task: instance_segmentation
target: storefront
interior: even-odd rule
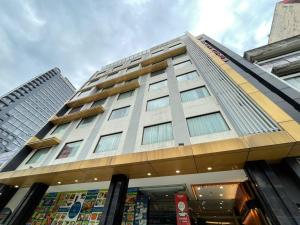
[[[238,225],[243,223],[248,225],[255,224],[264,224],[262,223],[253,223],[253,211],[244,208],[247,201],[251,199],[243,187],[247,179],[243,170],[233,170],[229,171],[195,174],[135,179],[130,180],[123,213],[122,225],[157,225],[161,224],[168,225],[178,224],[182,225],[197,224],[203,225],[218,224]],[[109,182],[94,182],[90,183],[80,183],[69,185],[50,186],[27,224],[30,225],[95,225],[100,223],[108,193]],[[6,208],[14,209],[17,205],[17,201],[23,197],[27,190],[21,188],[16,195],[11,199]]]

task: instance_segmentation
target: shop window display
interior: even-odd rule
[[[77,191],[73,192],[60,192],[62,193],[55,192],[46,194],[43,198],[30,219],[25,225],[94,225],[99,224],[104,208],[107,192],[104,188],[100,190]],[[140,196],[137,188],[129,188],[128,191],[124,209],[122,225],[147,225],[147,207],[148,201],[147,197]]]

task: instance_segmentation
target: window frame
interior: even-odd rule
[[[90,107],[91,108],[96,107],[100,105],[97,105],[95,106],[94,103],[98,102],[102,100],[103,100],[103,99],[101,99],[99,100],[93,101],[93,102]],[[107,100],[107,98],[103,98],[105,99],[104,100],[103,104],[101,104],[100,106],[105,105],[105,104]]]
[[[161,75],[166,74],[166,69],[161,69],[163,70],[159,70],[154,72],[152,72],[150,74],[151,79],[152,77],[156,77]],[[154,74],[156,75],[151,75]],[[159,73],[160,72],[162,73]]]
[[[173,140],[174,140],[174,134],[172,125],[172,121],[166,121],[168,122],[164,122],[151,125],[144,126],[143,129],[142,136],[141,145],[151,145],[160,143],[167,142]],[[170,123],[171,125],[172,135],[172,139],[163,141],[162,142],[148,143],[144,144],[144,137],[145,129],[151,127],[157,126],[165,124],[167,124]]]
[[[119,94],[117,100],[117,101],[120,100],[126,99],[132,97],[134,95],[134,91],[136,90],[130,90],[132,91],[128,91],[120,93]],[[128,97],[120,99],[120,96],[125,93],[128,93],[129,92],[133,93]]]
[[[176,68],[176,66],[183,64],[187,62],[190,62],[190,65],[193,65],[192,61],[190,59],[174,64],[173,65],[174,70],[178,70],[183,68],[184,67]]]
[[[169,107],[170,105],[170,95],[167,95],[163,96],[147,100],[146,105],[146,112],[156,111],[156,110]],[[166,106],[159,108],[157,108],[153,110],[148,110],[148,104],[149,102],[164,98],[166,98],[167,97],[169,101],[169,104]]]
[[[55,160],[63,160],[70,159],[76,157],[76,155],[79,151],[79,150],[82,146],[81,145],[83,143],[84,139],[78,139],[80,140],[72,141],[68,142],[64,144],[60,151],[55,158]],[[75,143],[77,142],[81,142],[80,146],[79,145],[78,152],[75,153],[74,156],[70,157],[59,158],[59,156],[63,150],[66,145],[69,144]]]
[[[200,137],[205,135],[209,135],[223,132],[230,131],[231,129],[231,128],[223,115],[221,111],[215,111],[213,112],[207,113],[199,115],[188,117],[186,118],[186,122],[189,134],[190,139],[191,138],[196,137]],[[204,116],[212,115],[213,114],[219,114],[223,120],[226,125],[228,129],[224,131],[220,131],[216,132],[203,134],[201,135],[191,136],[191,132],[188,124],[188,119],[191,119]]]
[[[115,120],[116,119],[120,119],[125,117],[129,115],[129,110],[131,105],[127,105],[129,106],[125,106],[118,108],[112,110],[108,119],[108,121]],[[125,116],[111,119],[111,117],[113,113],[114,112],[121,109],[125,109],[123,108],[128,108],[127,114]]]
[[[180,80],[182,81],[178,80],[178,77],[182,77],[192,73],[195,72],[198,78],[194,80],[199,80],[200,79],[200,75],[197,70],[193,70],[191,71],[177,75],[176,78],[177,82],[190,81],[192,80]]]
[[[207,96],[206,96],[199,98],[191,100],[193,101],[203,98],[211,96],[211,94],[207,87],[205,86],[207,85],[204,85],[200,86],[193,88],[182,91],[179,92],[181,101],[182,103],[189,102],[191,101],[182,101],[182,93],[184,93],[198,89],[205,88],[207,91],[209,95]]]
[[[173,48],[182,44],[182,42],[181,42],[168,46],[169,49],[173,49]]]
[[[155,89],[153,90],[158,90],[164,88],[164,87],[168,87],[168,80],[166,79],[162,79],[164,80],[157,81],[149,84],[148,91],[152,91],[150,89],[152,84],[153,85],[154,85],[161,82],[166,82],[167,85],[161,88]]]
[[[82,122],[87,119],[94,118],[88,123],[84,125],[87,125],[92,124],[96,118],[98,116],[96,115],[88,117],[85,118],[82,118],[75,128],[76,129],[81,129],[85,127],[80,127],[81,124],[82,126]]]
[[[57,129],[57,128],[61,126],[65,126],[66,127],[62,130],[63,132],[66,128],[67,130],[67,128],[70,123],[66,123],[57,125],[56,126],[51,132],[50,135],[55,135],[55,133],[54,133]]]
[[[39,161],[41,162],[37,162],[29,163],[29,162],[34,156],[36,154],[40,151],[42,151],[46,149],[47,149],[47,153],[46,151],[45,155],[44,159],[45,159],[47,155],[48,155],[51,148],[52,147],[48,147],[44,148],[35,150],[33,154],[30,156],[28,160],[27,159],[24,165],[28,166],[29,165],[33,165],[40,164],[43,160]]]
[[[120,142],[118,144],[118,148],[114,150],[104,151],[102,151],[96,152],[98,146],[101,140],[101,138],[114,135],[118,134],[122,135],[120,136],[120,140],[121,140],[123,132],[124,131],[121,131],[112,133],[109,134],[101,135],[98,140],[94,149],[92,153],[95,154],[99,154],[107,152],[116,151],[118,150]]]

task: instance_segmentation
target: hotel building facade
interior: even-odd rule
[[[59,224],[63,225],[114,224],[134,225],[139,224],[233,224],[293,225],[300,224],[300,166],[299,162],[300,150],[300,121],[299,110],[300,92],[278,79],[270,80],[270,74],[231,51],[205,35],[195,36],[188,33],[182,36],[106,66],[95,73],[35,137],[31,138],[21,152],[3,168],[0,174],[0,207],[4,224],[12,225]]]

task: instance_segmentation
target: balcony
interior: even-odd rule
[[[55,116],[50,119],[50,123],[51,122],[56,125],[67,123],[72,121],[89,117],[99,114],[104,112],[104,110],[102,106],[96,106],[98,107],[94,107],[84,110],[83,110],[66,115],[62,116]]]
[[[138,81],[137,80],[126,83],[118,85],[114,87],[106,89],[101,92],[95,93],[95,94],[73,100],[67,103],[68,107],[73,108],[73,107],[77,107],[85,104],[88,103],[103,99],[117,94],[129,91],[134,90],[140,86]]]
[[[165,69],[167,66],[167,62],[165,61],[164,61],[144,67],[141,68],[135,71],[124,74],[123,76],[117,77],[116,78],[105,81],[96,85],[95,86],[100,89],[101,88],[105,88],[117,83],[120,83],[129,80],[137,78],[146,74],[154,72]]]
[[[34,136],[26,143],[26,146],[30,147],[32,149],[39,149],[44,148],[51,147],[60,143],[60,140],[58,138],[54,137],[44,139],[40,139]]]
[[[141,64],[143,67],[148,66],[148,65],[157,63],[172,57],[182,54],[186,52],[186,46],[182,46],[172,50],[170,50],[166,52],[152,57],[142,61]]]

